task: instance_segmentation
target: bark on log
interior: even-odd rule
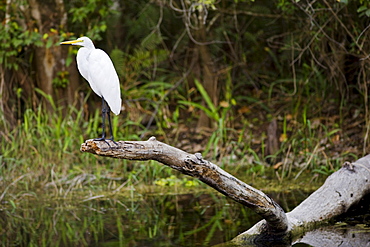
[[[353,226],[342,228],[338,226],[331,226],[321,227],[312,231],[308,232],[298,239],[293,242],[293,244],[299,243],[303,243],[310,246],[318,247],[349,246],[357,247],[364,246],[370,246],[369,240],[370,232],[366,228],[356,225],[358,226]]]
[[[82,144],[81,151],[114,158],[136,160],[155,160],[162,163],[187,175],[195,177],[223,194],[252,209],[264,218],[250,229],[234,238],[232,242],[238,245],[253,241],[259,238],[281,240],[291,243],[308,230],[312,229],[345,212],[353,205],[370,192],[370,155],[360,159],[353,163],[347,163],[338,171],[329,176],[323,186],[312,194],[292,211],[286,214],[278,204],[265,194],[232,176],[214,164],[202,158],[201,153],[191,154],[158,141],[153,136],[147,141],[119,141],[117,145],[110,141],[105,142],[89,140]]]
[[[287,232],[292,236],[293,240],[302,233],[310,229],[314,229],[318,225],[325,223],[329,220],[346,212],[352,206],[356,204],[365,196],[370,192],[370,154],[352,163],[346,162],[341,169],[329,176],[323,185],[300,204],[290,212],[286,214],[288,219],[288,224],[289,224]],[[246,238],[263,233],[263,228],[266,223],[262,220],[245,232],[237,236],[233,241],[237,243],[241,243],[246,241]]]

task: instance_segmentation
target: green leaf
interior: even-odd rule
[[[219,120],[219,116],[218,115],[216,106],[213,103],[207,92],[201,83],[197,80],[194,81],[194,82],[198,90],[202,96],[207,105],[214,116],[213,118],[218,121]]]
[[[35,91],[40,94],[46,99],[47,99],[52,106],[54,110],[57,109],[54,101],[51,95],[50,95],[46,93],[40,89],[39,88],[35,88]]]
[[[185,105],[192,106],[201,110],[204,111],[207,116],[218,121],[219,119],[219,118],[218,114],[213,112],[204,106],[198,103],[186,101],[180,101],[182,100],[178,101],[179,104],[183,104]]]
[[[53,40],[52,39],[48,39],[46,44],[46,48],[50,48],[53,44]]]
[[[364,5],[362,6],[357,9],[358,14],[360,12],[364,12],[362,11],[368,10],[367,6]]]
[[[15,47],[16,47],[20,46],[23,42],[23,40],[17,39],[13,39],[12,42],[14,46]]]
[[[67,67],[71,65],[69,64],[71,64],[73,60],[71,56],[67,56],[66,61],[66,65]]]

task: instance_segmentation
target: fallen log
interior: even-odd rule
[[[287,213],[273,200],[262,192],[243,182],[226,172],[216,165],[202,158],[201,153],[191,154],[158,141],[153,136],[147,141],[120,141],[116,143],[108,140],[105,142],[101,141],[87,140],[81,146],[81,151],[103,156],[121,159],[138,160],[155,160],[182,173],[196,178],[241,204],[250,208],[264,218],[245,232],[237,236],[231,241],[235,244],[242,244],[259,239],[268,239],[274,241],[282,241],[286,243],[291,243],[305,232],[318,226],[339,215],[343,214],[353,205],[370,192],[370,155],[363,158],[353,163],[345,163],[341,169],[329,176],[323,186],[313,193],[292,211]]]

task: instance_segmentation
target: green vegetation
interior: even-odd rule
[[[120,183],[129,186],[143,184],[171,185],[178,183],[202,186],[179,177],[167,168],[153,162],[149,164],[126,161],[109,160],[78,152],[79,146],[85,139],[100,136],[100,102],[76,73],[74,61],[76,48],[63,49],[58,44],[61,40],[85,34],[91,37],[97,46],[109,51],[120,76],[124,102],[122,114],[113,118],[115,135],[118,140],[140,140],[154,135],[160,140],[190,152],[202,152],[203,156],[239,175],[262,176],[273,173],[276,180],[297,179],[304,173],[326,176],[338,169],[345,160],[353,160],[365,154],[370,128],[367,84],[369,61],[367,51],[370,46],[367,39],[369,3],[365,1],[316,2],[310,12],[304,2],[267,1],[173,1],[160,4],[141,1],[130,4],[120,1],[112,8],[112,1],[66,2],[64,6],[41,6],[61,15],[68,13],[67,20],[54,16],[47,19],[42,14],[37,21],[21,21],[29,17],[13,5],[0,7],[0,15],[6,20],[0,28],[1,52],[0,151],[0,181],[5,190],[1,198],[20,193],[33,193],[45,189],[53,189],[56,196],[64,196],[79,186],[93,190],[102,190]],[[49,61],[64,61],[53,66],[51,71],[40,58],[50,56]],[[16,1],[19,6],[27,6],[28,2]],[[186,9],[193,15],[184,15]],[[40,28],[39,23],[48,23]],[[55,73],[51,79],[48,74]]]
[[[110,54],[120,78],[123,102],[121,115],[113,117],[115,140],[144,140],[153,135],[159,140],[191,153],[200,152],[206,158],[247,183],[268,193],[288,211],[319,186],[326,177],[341,167],[343,161],[353,161],[368,153],[370,130],[369,91],[370,40],[369,33],[370,0],[336,1],[235,0],[113,1],[90,0],[86,1],[32,1],[14,0],[0,3],[0,161],[0,246],[132,246],[145,245],[162,246],[175,245],[188,246],[217,244],[231,239],[257,221],[251,212],[217,193],[197,180],[180,174],[154,161],[143,162],[103,158],[78,151],[85,139],[100,137],[101,133],[100,100],[76,72],[76,47],[61,47],[58,42],[85,35]],[[304,195],[294,195],[285,200],[285,193],[297,190]]]
[[[62,197],[69,198],[70,194],[82,191],[86,194],[93,194],[98,191],[114,191],[124,194],[134,186],[138,190],[152,190],[156,186],[179,186],[205,188],[202,184],[190,178],[185,178],[169,168],[155,162],[136,162],[103,158],[80,152],[79,147],[84,140],[100,135],[100,109],[89,116],[84,116],[84,111],[71,107],[65,109],[56,105],[52,98],[38,90],[38,92],[45,96],[54,110],[46,115],[41,105],[34,111],[30,109],[26,110],[19,125],[8,133],[2,132],[0,155],[1,168],[0,173],[1,181],[4,191],[0,198],[11,200],[15,206],[23,201],[24,195],[32,195],[37,197],[40,191],[48,191],[49,196],[57,198]],[[242,178],[264,176],[273,172],[273,168],[269,166],[256,150],[263,150],[265,144],[263,139],[258,139],[258,135],[246,130],[259,124],[260,120],[256,119],[256,124],[246,120],[241,130],[219,127],[217,131],[211,134],[209,139],[202,140],[204,150],[209,159]],[[276,155],[284,152],[284,148],[289,149],[281,164],[282,168],[277,167],[275,179],[282,181],[283,177],[296,178],[303,172],[313,171],[313,174],[322,174],[327,175],[339,167],[342,161],[347,158],[352,158],[353,153],[343,153],[336,157],[327,158],[323,145],[327,145],[338,130],[328,131],[322,126],[312,127],[309,120],[306,125],[302,125],[297,134],[284,141],[281,149]],[[126,114],[125,118],[119,116],[114,118],[115,134],[119,140],[139,140],[141,134],[149,132],[146,128],[130,120],[130,114]],[[165,133],[164,128],[160,128],[150,133],[176,146],[179,141],[187,152],[193,152],[192,147],[205,135],[198,134],[194,137],[187,138],[181,142],[180,136],[187,132],[183,122],[178,123],[168,120],[169,126],[179,125],[178,133]],[[287,126],[288,130],[294,126]],[[265,186],[262,182],[261,187]]]
[[[162,141],[191,153],[200,152],[205,157],[246,182],[269,191],[275,189],[305,187],[319,181],[338,169],[345,160],[353,161],[366,154],[369,147],[370,120],[369,101],[369,1],[317,1],[311,2],[278,0],[192,1],[66,1],[62,7],[37,1],[39,6],[32,9],[32,16],[21,10],[29,9],[29,2],[17,0],[0,4],[0,16],[3,21],[0,27],[0,189],[0,209],[10,218],[6,227],[13,229],[24,223],[21,218],[36,217],[26,209],[34,201],[62,200],[61,206],[51,205],[65,209],[76,205],[63,203],[76,197],[89,215],[93,214],[100,203],[112,203],[131,210],[135,209],[136,196],[147,193],[169,193],[182,194],[192,190],[207,191],[206,186],[191,178],[185,177],[158,163],[107,159],[80,152],[79,147],[84,140],[100,136],[100,101],[76,72],[75,60],[76,47],[63,48],[58,45],[60,41],[85,35],[93,39],[96,46],[105,50],[111,55],[121,80],[123,107],[122,114],[113,118],[114,134],[117,140],[142,140],[153,136]],[[185,242],[188,236],[207,229],[209,235],[202,236],[209,241],[222,226],[219,214],[199,229],[182,229],[177,235]],[[62,231],[71,235],[58,238],[60,245],[76,244],[89,245],[81,236],[87,232],[73,232],[74,226],[65,224]],[[91,233],[95,241],[103,231],[102,219],[98,217],[95,225],[81,220],[79,227]],[[155,223],[146,228],[134,228],[153,238],[164,235]],[[115,239],[127,237],[121,227],[123,218],[113,217]],[[55,235],[34,241],[31,245],[47,246]],[[3,239],[18,238],[17,246],[28,240],[2,234]],[[147,216],[153,222],[171,222],[171,218],[161,219]],[[120,205],[120,196],[130,200],[128,204]],[[50,230],[56,225],[50,220],[44,227]],[[76,212],[71,210],[73,217],[80,218]],[[41,13],[56,13],[49,17]],[[221,209],[220,214],[232,214]],[[111,199],[99,201],[100,196]],[[97,205],[88,205],[96,200]],[[17,210],[24,210],[21,216]],[[17,217],[10,217],[15,212]]]

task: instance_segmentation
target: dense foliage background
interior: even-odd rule
[[[105,176],[118,166],[130,170],[129,163],[111,165],[105,174],[100,167],[101,160],[94,161],[78,152],[80,142],[100,135],[100,102],[77,71],[75,60],[77,47],[60,46],[59,42],[85,35],[90,37],[98,47],[110,53],[120,77],[123,100],[123,113],[114,119],[116,140],[146,138],[154,134],[161,140],[190,152],[201,152],[208,158],[226,164],[245,164],[248,172],[264,172],[267,165],[272,165],[280,179],[295,170],[298,177],[304,170],[318,174],[330,174],[346,159],[352,160],[367,153],[369,145],[370,118],[369,113],[369,64],[370,2],[366,0],[349,1],[307,0],[303,1],[267,0],[166,0],[148,1],[112,0],[108,1],[94,0],[61,1],[45,0],[2,0],[0,6],[0,119],[0,167],[12,172],[14,176],[24,174],[33,168],[32,181],[44,185],[56,178],[92,172]],[[155,180],[159,174],[145,174]],[[72,164],[80,164],[83,168],[76,169]],[[170,177],[171,172],[160,175]]]

